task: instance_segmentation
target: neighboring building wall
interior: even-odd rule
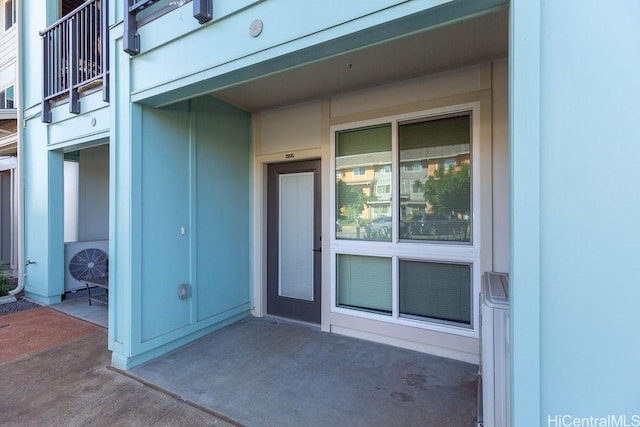
[[[0,91],[9,86],[15,85],[16,79],[17,45],[18,24],[14,24],[6,29],[5,8],[6,0],[0,1],[0,14],[2,18],[0,21]]]
[[[11,236],[12,230],[12,199],[13,193],[12,189],[13,185],[12,180],[12,172],[10,171],[0,171],[0,262],[5,263],[10,263],[12,259],[12,240]]]
[[[3,262],[6,272],[15,276],[19,275],[18,252],[18,228],[17,224],[18,218],[17,191],[18,193],[17,161],[15,157],[0,157],[0,262]]]
[[[512,341],[513,384],[512,391],[513,425],[632,425],[639,422],[640,378],[638,327],[640,323],[640,265],[638,257],[640,194],[637,190],[640,172],[633,162],[640,157],[640,129],[637,124],[637,100],[640,95],[640,58],[632,54],[640,43],[639,2],[616,1],[605,4],[575,1],[512,1],[511,111],[512,169]]]
[[[18,26],[15,21],[16,13],[16,2],[3,0],[0,4],[0,175],[0,261],[6,264],[7,272],[19,278],[20,270],[18,258],[18,206],[19,202],[18,191],[18,162],[16,158],[18,151],[18,145],[17,112],[18,104],[16,83],[18,47]]]

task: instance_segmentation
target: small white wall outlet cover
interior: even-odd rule
[[[251,22],[249,30],[250,30],[250,35],[253,37],[258,37],[261,33],[263,30],[263,23],[260,19],[256,19]]]

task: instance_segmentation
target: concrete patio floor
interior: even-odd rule
[[[49,307],[74,317],[108,328],[108,307],[106,304],[94,303],[90,306],[86,289],[74,292],[66,292],[61,303],[55,304]],[[102,290],[95,291],[105,293]]]
[[[123,374],[110,368],[110,353],[107,349],[106,329],[94,326],[95,331],[81,334],[74,325],[64,327],[76,331],[77,338],[0,363],[0,425],[61,425],[191,426],[196,425],[299,426],[475,426],[476,410],[477,366],[388,346],[322,332],[315,326],[266,317],[261,319],[250,317]],[[2,346],[11,346],[9,331],[12,325],[5,325]],[[31,316],[40,310],[56,312],[44,308],[11,316]],[[19,324],[10,316],[0,316],[8,324]],[[49,334],[70,334],[69,330],[56,330]],[[22,337],[18,339],[36,341],[36,337]],[[87,324],[74,319],[81,326]]]
[[[131,370],[128,374],[168,391],[187,401],[200,405],[247,426],[412,426],[463,427],[476,425],[477,393],[477,366],[412,351],[322,332],[317,327],[269,317],[260,319],[251,317],[213,333],[177,350]]]

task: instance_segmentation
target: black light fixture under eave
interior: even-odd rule
[[[200,24],[204,24],[212,19],[212,0],[193,0],[193,16],[197,19]]]

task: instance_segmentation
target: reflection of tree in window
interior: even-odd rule
[[[366,195],[362,188],[355,186],[349,186],[342,180],[338,180],[336,184],[337,189],[336,190],[337,195],[336,206],[338,217],[341,216],[346,217],[350,222],[355,223],[356,227],[357,236],[359,239],[359,229],[362,213],[369,202],[373,201],[377,199],[375,196]]]
[[[400,157],[403,167],[400,178],[405,177],[412,180],[412,194],[422,195],[421,199],[426,202],[426,212],[450,216],[459,213],[468,216],[471,210],[470,125],[470,114],[459,115],[406,123],[399,126],[399,141]],[[415,164],[422,165],[429,165],[427,173],[419,177],[408,173],[415,171]]]
[[[431,206],[434,213],[441,214],[461,213],[466,214],[470,212],[470,205],[471,199],[470,195],[471,181],[468,163],[464,163],[458,168],[453,166],[438,168],[434,175],[430,176],[423,185],[425,199]]]

